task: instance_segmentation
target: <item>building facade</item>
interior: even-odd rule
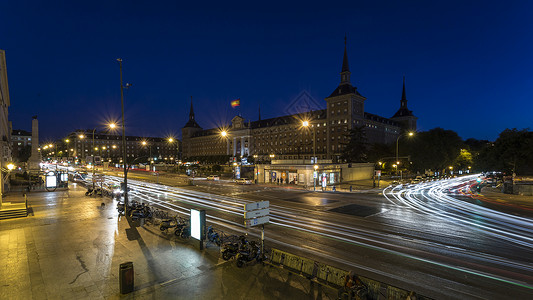
[[[93,156],[102,161],[117,163],[122,162],[123,157],[122,136],[103,132],[93,132],[93,130],[76,130],[68,135],[65,139],[56,141],[57,148],[54,147],[48,151],[58,151],[56,156],[61,157],[68,157],[72,160],[76,160],[84,162],[90,161]],[[156,163],[175,163],[179,157],[181,143],[178,139],[172,138],[126,136],[126,153],[127,161],[130,163],[136,159],[140,161],[152,160]],[[51,153],[42,153],[45,155]]]
[[[31,154],[32,138],[32,133],[24,130],[13,130],[11,137],[12,153],[13,161],[18,162],[26,162]]]
[[[5,51],[0,49],[0,170],[0,193],[3,194],[6,187],[7,187],[4,183],[5,176],[9,173],[7,166],[10,161],[12,161],[11,146],[11,139],[12,125],[8,118],[8,109],[10,105],[10,101],[7,72]],[[0,207],[2,202],[0,198]]]
[[[205,130],[196,122],[192,102],[188,121],[182,129],[183,153],[184,158],[226,155],[232,157],[241,157],[252,156],[260,160],[281,159],[308,159],[315,156],[319,159],[331,159],[337,162],[348,142],[350,130],[356,127],[363,127],[369,144],[377,143],[386,144],[393,143],[403,131],[415,131],[417,119],[407,107],[404,78],[402,96],[399,109],[393,117],[389,118],[365,112],[365,105],[366,98],[351,84],[346,42],[344,52],[339,84],[325,100],[326,104],[326,109],[310,111],[263,120],[247,122],[240,116],[234,117],[227,128],[217,128]]]

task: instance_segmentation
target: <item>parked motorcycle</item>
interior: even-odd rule
[[[261,253],[260,247],[255,241],[251,241],[240,249],[236,256],[236,263],[238,268],[242,267],[249,262],[255,260],[259,262],[260,262],[262,258]]]
[[[143,204],[142,206],[138,206],[131,210],[131,213],[130,215],[134,221],[140,218],[147,218],[151,217],[152,213],[151,209]]]
[[[190,237],[191,233],[190,234],[190,229],[189,220],[185,221],[182,219],[181,218],[179,226],[177,226],[175,231],[174,232],[175,235],[185,239]]]
[[[120,214],[124,214],[125,210],[125,206],[123,202],[118,202],[117,205],[117,209],[119,213]]]
[[[209,241],[217,245],[217,246],[221,246],[221,239],[219,233],[218,233],[215,231],[214,230],[210,224],[207,229],[207,237],[208,241]]]
[[[227,242],[222,245],[221,250],[222,258],[227,261],[228,260],[236,256],[239,252],[241,248],[242,247],[248,243],[245,237],[246,236],[240,236],[237,241],[231,241]]]
[[[168,219],[164,219],[161,221],[159,229],[162,231],[165,231],[170,228],[175,228],[179,226],[180,224],[176,216],[174,216]]]
[[[102,190],[99,188],[98,187],[93,189],[92,187],[88,187],[88,190],[85,192],[85,196],[102,195]]]

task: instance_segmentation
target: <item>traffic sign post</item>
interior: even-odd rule
[[[269,206],[269,201],[260,201],[262,202],[257,202],[245,204],[244,209],[244,223],[246,228],[258,225],[262,225],[261,244],[261,255],[264,256],[264,224],[269,223],[269,215],[270,211]]]
[[[267,216],[269,215],[269,208],[265,208],[263,209],[248,211],[245,210],[244,214],[244,218],[247,219],[252,219]]]

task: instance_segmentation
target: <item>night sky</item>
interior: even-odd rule
[[[495,139],[504,128],[533,128],[533,1],[363,1],[302,3],[249,1],[234,5],[219,1],[192,6],[181,1],[2,1],[0,5],[0,49],[6,50],[7,66],[11,104],[9,112],[14,129],[31,130],[31,116],[39,115],[41,140],[59,138],[76,129],[102,127],[110,120],[120,118],[120,91],[118,57],[123,59],[124,81],[134,85],[124,93],[127,135],[154,136],[176,135],[188,119],[190,96],[193,96],[196,118],[203,129],[222,125],[240,112],[245,119],[257,120],[259,104],[263,119],[283,115],[294,98],[306,91],[325,109],[324,99],[338,86],[346,33],[352,82],[366,99],[365,111],[390,118],[400,106],[402,76],[406,76],[408,106],[418,118],[419,131],[439,127],[454,130],[463,138]],[[229,101],[240,97],[242,107],[232,110]]]

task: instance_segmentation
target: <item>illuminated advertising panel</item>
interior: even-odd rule
[[[200,211],[193,209],[191,209],[191,215],[190,219],[191,227],[191,237],[196,238],[194,239],[200,240],[201,238],[201,228],[200,215]]]
[[[47,173],[46,178],[46,187],[49,188],[55,188],[57,185],[57,178],[55,172],[51,171]]]

